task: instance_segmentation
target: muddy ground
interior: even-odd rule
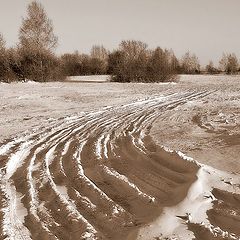
[[[5,239],[182,239],[239,239],[240,209],[239,185],[240,163],[240,76],[192,76],[180,76],[179,82],[166,84],[104,83],[69,82],[65,83],[26,83],[0,84],[0,159],[1,181],[0,196],[2,200],[0,204],[2,211],[0,215],[1,223],[0,238]]]
[[[0,84],[0,141],[36,127],[43,126],[47,126],[49,119],[55,119],[77,114],[83,111],[95,111],[107,106],[116,106],[145,98],[168,93],[180,93],[187,90],[193,91],[207,90],[213,92],[202,100],[190,101],[184,105],[165,114],[154,122],[151,134],[158,143],[174,150],[179,150],[199,160],[200,162],[209,164],[217,168],[225,170],[240,172],[240,166],[239,162],[240,150],[239,146],[240,142],[240,77],[236,76],[181,76],[178,84],[137,84],[131,83],[127,84],[111,83],[46,83],[43,84],[35,83]]]

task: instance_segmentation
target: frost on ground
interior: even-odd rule
[[[15,239],[129,239],[158,239],[191,240],[240,239],[240,209],[240,168],[239,164],[240,146],[239,138],[240,134],[240,77],[229,76],[182,76],[179,82],[174,84],[96,83],[76,82],[35,84],[27,83],[1,84],[0,89],[0,181],[0,206],[2,210],[0,214],[0,238]]]

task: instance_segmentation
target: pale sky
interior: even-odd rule
[[[189,50],[198,56],[202,64],[206,64],[210,59],[217,63],[223,52],[235,52],[238,57],[240,57],[240,0],[40,0],[49,16],[53,21],[56,35],[59,37],[59,45],[57,49],[57,53],[73,52],[75,50],[88,54],[93,44],[102,44],[110,50],[117,48],[121,40],[132,39],[144,41],[152,48],[159,46],[163,48],[172,48],[178,57],[181,57],[185,52]],[[3,35],[9,46],[14,46],[18,40],[18,33],[21,23],[21,19],[26,13],[26,7],[30,0],[0,0],[0,31]]]

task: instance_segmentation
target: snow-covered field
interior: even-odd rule
[[[32,82],[8,84],[0,84],[0,142],[0,201],[1,239],[159,239],[185,240],[192,239],[203,240],[214,239],[240,239],[240,94],[240,77],[230,76],[190,76],[182,76],[177,84],[138,84],[66,82],[41,84]]]
[[[67,81],[74,82],[109,82],[110,80],[110,75],[98,75],[94,76],[71,76],[67,78]]]

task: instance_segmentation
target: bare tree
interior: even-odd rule
[[[209,61],[209,63],[210,64],[206,65],[206,72],[210,74],[216,74],[220,72],[216,67],[214,67],[213,61]]]
[[[75,52],[71,54],[72,53],[67,53],[61,56],[61,58],[63,65],[63,69],[66,75],[69,76],[76,76],[81,75],[83,71],[82,68],[83,68],[82,64],[82,60],[80,55],[77,50]]]
[[[34,1],[28,5],[27,12],[27,17],[23,19],[19,34],[20,44],[21,46],[26,48],[30,48],[33,50],[39,50],[43,49],[52,51],[56,48],[58,39],[57,38],[54,34],[53,30],[53,26],[52,22],[48,17],[41,3],[37,2],[38,1]]]
[[[0,33],[0,48],[1,52],[3,50],[5,50],[6,46],[5,48],[6,43],[3,37],[2,33]]]
[[[187,52],[182,58],[182,66],[183,72],[188,74],[199,73],[200,71],[200,66],[199,61],[196,55],[194,54],[189,53],[191,52]]]
[[[111,75],[112,81],[115,81],[124,82],[128,81],[128,77],[126,80],[125,76],[124,71],[125,73],[125,56],[123,52],[119,50],[115,51],[113,51],[113,52],[109,54],[108,63],[108,73],[112,74]]]
[[[228,67],[227,72],[231,74],[233,74],[237,72],[239,67],[238,59],[237,58],[235,54],[233,53],[231,54],[229,54],[228,59]]]
[[[102,74],[106,73],[108,66],[108,59],[109,53],[107,49],[102,46],[94,45],[91,50],[91,55],[92,73],[95,74]]]
[[[175,55],[174,51],[171,49],[169,50],[165,50],[168,52],[168,56],[170,67],[172,72],[176,73],[180,71],[179,68],[180,70],[180,65],[179,61]]]
[[[141,55],[144,54],[146,54],[147,46],[147,44],[140,41],[130,40],[125,40],[127,41],[122,41],[120,44],[120,51],[123,51],[126,55],[127,60],[131,60],[129,61],[136,59]]]
[[[101,45],[102,46],[94,45],[91,50],[91,56],[92,58],[96,58],[104,61],[107,61],[109,53],[109,51]]]
[[[7,81],[7,77],[8,67],[8,63],[6,47],[6,43],[4,39],[2,34],[0,32],[0,81]]]
[[[220,69],[228,74],[233,74],[237,72],[239,67],[238,59],[237,58],[235,54],[234,53],[230,54],[227,54],[223,53],[223,55],[220,61],[219,62]]]
[[[149,82],[162,82],[166,81],[173,80],[175,74],[172,67],[172,52],[166,49],[164,50],[159,47],[157,47],[152,53],[148,61],[147,73],[147,77]]]
[[[23,19],[19,34],[20,45],[19,46],[21,58],[21,63],[25,78],[29,78],[33,80],[42,81],[52,80],[53,76],[52,73],[55,72],[57,73],[56,68],[58,66],[57,59],[53,52],[56,47],[57,43],[57,38],[53,32],[53,26],[52,22],[48,17],[41,3],[34,1],[28,5],[27,12],[27,17]]]
[[[227,54],[223,53],[222,57],[219,62],[219,67],[221,71],[225,72],[227,68],[228,62],[228,58]]]
[[[147,44],[140,41],[130,40],[125,40],[127,41],[122,41],[119,46],[119,50],[123,53],[124,59],[124,65],[122,65],[122,72],[124,76],[124,78],[126,82],[135,81],[135,82],[142,81],[146,80],[146,73],[147,59],[148,55]]]

